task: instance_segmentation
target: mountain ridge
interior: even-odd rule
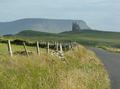
[[[66,20],[62,19],[50,19],[38,18],[40,19],[36,18],[24,18],[26,19],[22,19],[9,22],[0,22],[0,29],[1,33],[0,34],[14,34],[21,31],[26,30],[32,30],[45,32],[54,33],[58,33],[66,31],[70,31],[72,28],[72,24],[73,22],[77,22],[80,26],[82,29],[91,29],[87,24],[85,21],[81,20],[71,20],[67,19],[69,20],[65,19]]]

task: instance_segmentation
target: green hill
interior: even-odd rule
[[[118,47],[120,47],[120,32],[109,32],[105,31],[91,30],[81,30],[80,32],[76,33],[71,31],[59,33],[59,34],[50,33],[35,31],[30,30],[26,30],[26,31],[19,32],[19,33],[13,36],[9,36],[11,37],[17,39],[15,38],[19,39],[17,38],[21,39],[35,41],[45,40],[50,41],[65,41],[67,40],[72,41],[76,41],[82,44],[87,45],[93,45],[91,46],[95,45],[93,46],[100,45],[108,45]]]
[[[51,33],[36,31],[29,30],[26,30],[22,31],[16,34],[16,36],[22,36],[29,37],[33,37],[34,35],[34,37],[49,36],[78,36],[83,37],[81,36],[86,37],[92,37],[97,38],[95,37],[100,38],[115,39],[119,39],[120,37],[120,32],[109,32],[105,31],[91,30],[81,30],[81,31],[76,33],[71,31],[59,33],[60,34]]]
[[[90,37],[94,37],[107,38],[111,39],[110,38],[112,39],[115,38],[120,38],[120,32],[109,32],[105,31],[91,30],[82,30],[78,33],[75,33],[71,31],[67,32],[60,33],[63,34],[70,35],[68,34],[72,35],[76,35]]]
[[[20,36],[31,37],[44,36],[56,36],[57,34],[50,33],[37,31],[27,30],[23,30],[25,31],[22,31],[16,34],[16,36]]]

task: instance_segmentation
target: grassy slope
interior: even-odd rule
[[[120,48],[116,48],[108,46],[96,46],[99,48],[112,52],[116,53],[120,53]]]
[[[56,57],[48,55],[44,53],[43,53],[39,56],[34,55],[27,58],[28,57],[21,56],[17,56],[13,58],[9,58],[9,56],[4,56],[0,55],[0,88],[3,89],[110,89],[109,81],[108,76],[102,64],[99,60],[94,53],[88,50],[82,46],[79,46],[65,53],[65,57],[67,61],[67,64],[62,61]],[[17,47],[16,47],[16,48],[20,49]]]
[[[42,36],[56,36],[57,34],[50,33],[37,31],[28,30],[22,31],[15,35],[25,36],[29,37],[33,36],[31,37]]]

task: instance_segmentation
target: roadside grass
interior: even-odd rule
[[[109,46],[98,46],[96,47],[101,48],[108,51],[116,53],[120,53],[120,48],[117,48]]]
[[[110,82],[109,77],[102,63],[101,62],[92,51],[88,50],[84,47],[80,45],[65,53],[65,56],[66,62],[65,62],[58,58],[54,56],[44,53],[39,56],[35,54],[31,56],[27,57],[18,55],[12,58],[11,58],[8,56],[4,56],[0,55],[0,89],[110,89]],[[0,50],[2,50],[1,47]]]

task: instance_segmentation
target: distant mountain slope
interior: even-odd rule
[[[65,31],[69,31],[72,30],[72,23],[75,22],[76,22],[80,25],[81,29],[91,29],[87,26],[86,22],[85,22],[81,20],[65,20],[49,19],[34,19],[30,18],[32,19],[23,19],[10,22],[0,22],[0,34],[12,34],[25,30],[33,30],[40,31],[44,32],[57,33]]]

